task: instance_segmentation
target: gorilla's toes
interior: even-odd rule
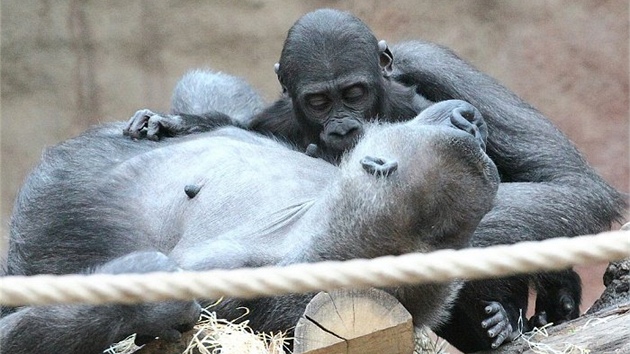
[[[484,310],[488,317],[481,322],[481,325],[483,329],[487,330],[487,335],[491,343],[491,346],[494,350],[502,344],[512,335],[512,328],[507,313],[500,303],[492,301],[493,302],[488,302]]]

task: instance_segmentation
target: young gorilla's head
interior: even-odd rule
[[[326,148],[338,152],[343,152],[354,145],[363,132],[363,121],[373,119],[383,112],[383,103],[386,92],[384,86],[391,67],[392,56],[386,46],[380,45],[370,29],[359,19],[349,13],[327,9],[323,9],[309,13],[298,20],[290,29],[282,51],[280,61],[276,68],[279,80],[284,90],[291,99],[296,118],[311,142],[322,142]]]

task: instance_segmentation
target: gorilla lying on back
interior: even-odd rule
[[[363,135],[365,123],[376,118],[382,121],[405,121],[413,118],[433,101],[460,99],[471,103],[481,111],[488,126],[470,125],[471,134],[488,134],[487,152],[498,168],[502,180],[494,208],[481,222],[472,239],[472,246],[484,246],[600,232],[610,228],[612,222],[619,219],[627,201],[594,172],[570,141],[539,112],[493,79],[482,73],[444,47],[421,41],[404,42],[389,48],[384,41],[378,42],[368,27],[359,19],[348,13],[327,9],[306,14],[290,29],[276,71],[284,93],[280,99],[262,111],[246,119],[211,112],[189,111],[179,101],[188,99],[188,95],[204,96],[202,92],[182,91],[189,84],[181,82],[175,93],[173,106],[175,115],[156,115],[147,110],[139,111],[128,123],[124,133],[136,137],[149,125],[147,136],[151,139],[213,129],[228,123],[291,141],[309,153],[334,162]],[[527,310],[529,276],[466,282],[458,300],[450,322],[436,331],[463,351],[475,351],[496,346],[517,333],[519,319]],[[533,324],[557,323],[577,317],[581,298],[581,287],[578,275],[571,270],[532,277],[538,293]],[[195,82],[194,74],[185,81]]]
[[[47,150],[19,193],[12,218],[7,274],[12,275],[56,274],[86,272],[115,273],[143,273],[153,271],[200,270],[362,258],[465,247],[483,215],[490,210],[500,181],[496,167],[484,151],[486,135],[473,133],[485,124],[479,112],[467,102],[453,100],[435,104],[407,123],[365,125],[363,137],[338,166],[307,156],[273,139],[235,127],[225,127],[209,132],[155,142],[147,140],[132,141],[120,135],[123,124],[105,124]],[[1,353],[100,353],[110,344],[136,332],[139,344],[156,337],[174,341],[195,323],[200,312],[197,302],[172,301],[137,305],[60,305],[21,308],[0,320]],[[289,330],[296,324],[313,293],[252,300],[226,299],[215,308],[219,317],[235,319],[243,314],[238,308],[246,305],[251,311],[247,318],[254,329],[269,331]],[[416,323],[435,327],[447,318],[460,282],[387,288],[411,313]],[[208,74],[214,81],[206,87],[233,112],[248,111],[248,90],[244,83],[219,74]],[[232,98],[222,88],[226,85],[241,93]]]

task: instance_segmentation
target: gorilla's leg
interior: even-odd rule
[[[514,339],[522,331],[527,331],[526,313],[528,298],[528,284],[527,277],[520,276],[503,279],[494,279],[479,281],[470,281],[465,283],[453,308],[450,319],[444,324],[435,330],[436,334],[447,339],[452,345],[465,352],[473,352],[480,348],[496,348],[505,341]],[[485,301],[479,299],[494,299],[491,301]],[[474,287],[474,291],[469,290]]]
[[[550,273],[543,273],[535,276],[534,282],[537,292],[535,312],[529,323],[531,327],[542,327],[549,323],[558,324],[575,318],[579,316],[579,309],[581,297],[581,283],[579,275],[573,269]]]
[[[51,353],[93,354],[101,353],[110,345],[125,338],[133,333],[137,334],[136,343],[143,344],[157,337],[171,341],[179,340],[182,332],[192,329],[199,317],[201,307],[194,301],[167,301],[162,302],[133,305],[57,305],[37,307],[26,307],[0,320],[0,352],[4,354]],[[142,273],[156,271],[174,271],[178,269],[177,265],[160,252],[137,252],[113,260],[95,268],[94,272],[114,274],[129,273]]]

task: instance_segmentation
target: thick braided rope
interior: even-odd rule
[[[41,305],[59,303],[132,303],[165,300],[217,299],[224,296],[246,298],[342,288],[382,287],[395,285],[450,281],[456,279],[474,279],[503,276],[542,270],[560,270],[574,265],[617,260],[630,257],[630,231],[615,231],[595,235],[552,239],[539,242],[527,242],[483,248],[471,248],[460,250],[443,250],[425,254],[416,253],[397,256],[387,256],[369,260],[359,259],[340,262],[326,262],[275,267],[188,272],[109,275],[105,274],[52,276],[44,275],[27,277],[11,276],[0,278],[0,304],[13,306],[24,305]]]

